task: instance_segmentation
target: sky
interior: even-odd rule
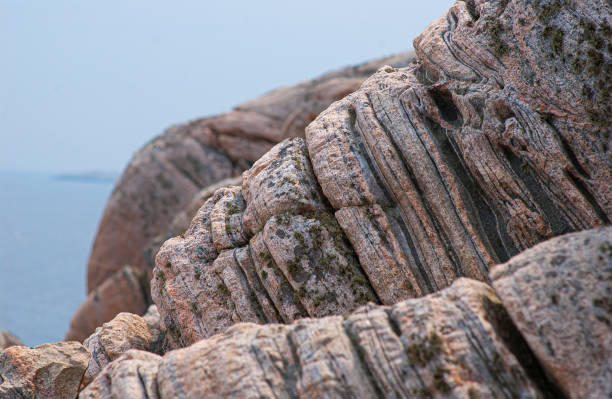
[[[337,68],[411,49],[413,39],[432,21],[440,16],[453,4],[454,0],[402,1],[343,0],[271,1],[108,0],[104,1],[65,0],[0,0],[0,170],[69,173],[89,171],[121,171],[140,147],[171,125],[199,117],[217,114],[277,87],[293,84]]]

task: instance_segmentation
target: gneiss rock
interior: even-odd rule
[[[356,89],[366,77],[385,64],[400,66],[407,65],[414,57],[412,51],[395,56],[379,59],[360,65],[338,70],[294,86],[278,89],[254,100],[242,104],[232,111],[215,117],[200,119],[170,128],[136,153],[121,177],[108,201],[94,242],[87,269],[87,292],[91,293],[125,265],[150,273],[158,245],[152,242],[159,235],[165,235],[176,213],[184,209],[198,191],[223,179],[238,175],[274,145],[287,137],[304,136],[304,127],[331,103]],[[72,325],[78,330],[71,330],[66,336],[84,339],[100,324],[109,320],[120,311],[139,313],[139,309],[126,302],[121,308],[104,311],[109,317],[94,325],[83,313],[74,316]]]
[[[302,138],[295,138],[281,143],[256,162],[250,170],[243,174],[243,186],[220,189],[201,207],[184,235],[167,241],[159,252],[152,282],[152,296],[162,317],[162,325],[171,344],[175,346],[185,346],[222,331],[230,325],[240,321],[263,323],[292,321],[303,317],[345,313],[370,300],[377,300],[352,250],[317,185]]]
[[[75,398],[78,392],[79,384],[87,366],[89,355],[87,349],[77,342],[61,342],[52,344],[46,344],[32,348],[21,346],[13,346],[0,353],[0,397],[4,399],[27,399],[31,398],[50,399]]]
[[[164,230],[177,212],[186,206],[197,191],[225,178],[238,175],[274,145],[288,137],[303,136],[305,126],[332,102],[343,97],[358,87],[365,78],[385,63],[407,64],[412,58],[411,53],[396,57],[377,60],[361,66],[346,68],[297,85],[273,91],[259,98],[240,105],[230,112],[216,117],[201,119],[173,127],[147,145],[136,154],[123,174],[107,204],[88,264],[88,291],[92,290],[126,263],[138,268],[145,268],[147,263],[143,256],[142,250],[149,240]]]
[[[241,185],[243,177],[239,176],[225,179],[206,187],[195,194],[190,203],[183,209],[177,212],[164,233],[157,236],[151,241],[145,251],[149,255],[146,257],[151,259],[151,268],[154,268],[154,258],[162,244],[168,239],[181,234],[188,228],[194,216],[201,207],[218,189],[232,186]]]
[[[20,339],[15,336],[9,332],[8,331],[0,330],[0,351],[9,347],[14,346],[23,345],[23,344]]]
[[[445,16],[432,23],[414,42],[418,61],[405,68],[385,67],[364,82],[358,90],[324,110],[306,129],[307,152],[298,139],[277,145],[244,173],[242,188],[220,190],[201,208],[183,237],[169,240],[159,253],[151,292],[173,345],[186,345],[218,332],[239,321],[266,322],[291,321],[301,317],[345,313],[369,298],[387,304],[441,290],[461,275],[488,282],[488,268],[547,238],[608,223],[612,217],[612,156],[607,130],[612,113],[603,113],[601,103],[589,100],[581,90],[585,82],[596,97],[605,95],[606,81],[600,86],[597,76],[585,77],[561,59],[547,56],[551,44],[542,32],[548,26],[564,26],[564,55],[585,44],[579,44],[581,25],[595,26],[596,33],[605,31],[611,6],[594,1],[582,2],[577,14],[560,5],[542,15],[531,3],[519,0],[507,2],[456,3]],[[601,49],[603,65],[610,66],[609,46]],[[541,83],[533,90],[525,86],[525,76]]]
[[[161,356],[146,352],[133,349],[126,352],[107,366],[101,372],[90,385],[85,388],[79,395],[80,399],[136,398],[155,399],[161,398],[158,394],[156,377],[159,364],[162,360]]]
[[[91,292],[72,318],[69,331],[66,335],[66,339],[82,341],[91,334],[90,328],[100,326],[107,321],[111,320],[114,316],[122,311],[126,306],[138,314],[142,314],[146,311],[149,301],[148,284],[146,280],[146,274],[142,271],[126,266],[107,279],[103,284]]]
[[[94,334],[86,339],[83,344],[91,354],[91,358],[87,369],[81,384],[83,387],[89,384],[102,369],[110,362],[129,350],[134,349],[142,350],[160,354],[163,352],[164,337],[160,330],[150,325],[140,316],[128,313],[120,313],[114,319],[100,327],[97,328]]]
[[[577,10],[562,2],[542,2],[539,9],[530,1],[509,1],[456,2],[446,14],[431,24],[414,42],[418,63],[403,69],[384,68],[367,80],[358,91],[333,104],[306,128],[306,139],[313,169],[324,192],[379,297],[396,279],[419,294],[435,291],[448,285],[460,275],[487,281],[490,267],[537,243],[554,236],[609,223],[612,217],[612,156],[608,131],[612,121],[609,102],[591,101],[582,86],[597,99],[610,85],[609,79],[600,84],[603,74],[590,77],[574,71],[568,60],[581,51],[590,51],[590,44],[582,43],[582,24],[592,24],[600,37],[612,12],[610,2],[581,1]],[[550,56],[551,42],[542,32],[550,27],[562,30],[562,54]],[[388,293],[390,301],[412,294],[398,283]],[[610,69],[610,47],[600,49],[603,67]],[[598,114],[597,122],[589,117]]]
[[[493,267],[491,274],[493,284],[509,314],[542,364],[572,398],[612,398],[612,226],[562,236],[538,245],[512,258],[509,262]]]
[[[138,369],[126,358],[113,361],[92,384],[81,393],[81,398],[97,397],[110,398],[109,394],[96,396],[91,393],[103,392],[98,385],[113,387],[133,386],[139,394],[145,391],[148,398],[198,398],[202,397],[279,398],[432,398],[437,397],[470,398],[521,398],[562,397],[546,378],[490,287],[474,280],[460,279],[447,289],[425,297],[405,301],[390,307],[368,305],[345,317],[339,316],[298,320],[290,325],[276,324],[261,325],[242,323],[231,327],[224,333],[196,343],[189,347],[168,352],[161,361],[153,355],[130,351],[143,357]],[[157,369],[157,387],[151,387],[152,378],[149,373],[140,386],[134,376],[143,369],[152,372]]]

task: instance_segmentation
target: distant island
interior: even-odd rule
[[[90,171],[92,172],[87,172],[71,174],[63,174],[54,176],[54,178],[61,180],[65,180],[79,182],[84,182],[103,183],[112,182],[116,181],[119,176],[119,172],[101,171]]]

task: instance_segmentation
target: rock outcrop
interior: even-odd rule
[[[608,129],[612,122],[609,101],[594,101],[605,97],[610,83],[602,78],[611,65],[610,47],[584,41],[584,31],[606,43],[612,6],[594,0],[582,2],[577,12],[563,1],[536,3],[517,1],[458,2],[414,40],[417,62],[405,68],[384,67],[361,85],[360,89],[328,107],[306,129],[306,148],[299,138],[278,144],[243,174],[242,187],[220,190],[204,204],[183,236],[168,240],[158,253],[151,291],[172,345],[183,346],[222,331],[235,322],[289,322],[302,317],[345,313],[368,300],[388,304],[444,289],[462,275],[487,282],[490,267],[550,237],[607,224],[612,217],[612,154]],[[598,53],[602,62],[592,66],[589,54]],[[552,30],[562,37],[560,47],[551,40]],[[585,70],[573,67],[576,62],[585,64]]]
[[[71,399],[77,396],[79,384],[87,366],[89,358],[88,350],[77,342],[61,342],[52,344],[46,344],[32,348],[21,346],[13,346],[0,352],[0,397],[4,399],[27,399],[31,398],[50,399]]]
[[[475,280],[460,279],[447,289],[421,298],[404,301],[391,307],[368,305],[345,317],[339,316],[299,320],[290,325],[274,324],[265,325],[237,324],[224,333],[199,342],[189,347],[170,352],[162,359],[153,355],[134,351],[111,363],[80,397],[110,398],[109,394],[95,396],[103,391],[100,387],[133,387],[129,392],[145,392],[148,398],[224,397],[257,398],[265,397],[286,398],[372,398],[376,397],[399,398],[415,397],[420,398],[446,397],[467,398],[515,397],[527,398],[562,397],[540,368],[526,344],[521,338],[491,287]],[[146,369],[145,384],[138,384],[136,376]]]
[[[23,344],[20,339],[15,336],[9,332],[8,331],[0,330],[0,351],[9,347],[14,346],[19,346],[23,345]]]
[[[186,207],[198,191],[229,177],[237,176],[275,144],[289,137],[304,137],[304,127],[330,104],[356,89],[371,74],[382,65],[389,64],[396,66],[407,65],[414,57],[412,51],[395,56],[379,59],[360,65],[338,70],[294,86],[278,89],[254,100],[241,104],[232,111],[219,116],[201,119],[172,127],[137,152],[117,183],[103,214],[87,266],[87,292],[91,293],[125,265],[150,273],[154,262],[157,236],[166,235],[175,215]],[[120,311],[138,313],[139,309],[126,302],[120,308],[104,311],[109,317],[94,325],[80,310],[73,318],[71,330],[67,334],[68,339],[84,339],[100,324],[109,320]]]
[[[612,226],[594,230],[566,235],[545,242],[520,254],[504,264],[494,267],[491,273],[493,285],[508,312],[543,366],[572,398],[612,398]]]
[[[159,364],[162,360],[161,356],[146,352],[133,349],[126,352],[102,370],[92,383],[79,394],[79,399],[99,399],[132,398],[159,399],[157,388],[157,382],[156,378]],[[189,397],[183,395],[178,397]]]
[[[114,319],[100,327],[98,327],[94,333],[84,341],[83,345],[87,348],[91,355],[88,367],[82,381],[82,387],[87,386],[100,372],[109,363],[122,355],[129,350],[135,349],[163,355],[164,349],[165,337],[158,328],[150,324],[143,318],[137,315],[128,313],[120,313]]]

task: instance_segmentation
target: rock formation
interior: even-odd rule
[[[0,397],[4,399],[20,399],[29,398],[54,399],[75,398],[78,392],[79,384],[87,366],[89,358],[89,352],[82,345],[76,342],[61,342],[52,344],[46,344],[32,348],[21,346],[13,346],[0,352]]]
[[[157,377],[158,367],[162,360],[161,356],[148,352],[133,349],[126,352],[103,369],[102,373],[85,389],[79,395],[79,399],[134,398],[159,399],[157,383]],[[181,397],[188,397],[184,395]]]
[[[144,314],[150,301],[149,286],[146,275],[142,270],[138,270],[126,265],[125,267],[115,273],[101,285],[91,292],[72,318],[69,331],[66,335],[67,340],[82,341],[94,331],[90,330],[110,320],[117,314],[127,307],[136,314]]]
[[[469,398],[502,397],[522,397],[527,398],[550,397],[558,392],[539,367],[525,343],[517,332],[492,289],[484,283],[461,278],[449,288],[422,298],[404,301],[391,307],[368,305],[343,318],[339,316],[299,320],[290,325],[268,325],[240,324],[232,327],[222,334],[199,342],[187,348],[170,352],[163,358],[134,351],[129,355],[114,362],[81,394],[80,398],[103,397],[92,394],[102,392],[100,386],[134,386],[125,391],[145,388],[150,398],[217,397],[257,398],[262,397],[295,398],[338,397],[458,397]],[[156,378],[147,375],[147,381],[156,381],[156,388],[138,384],[133,372],[118,372],[127,369],[135,370],[136,358],[148,372],[155,370]]]
[[[332,102],[341,98],[359,87],[363,80],[382,65],[389,64],[396,66],[407,65],[414,57],[412,51],[332,72],[315,79],[293,86],[279,89],[240,105],[230,112],[219,116],[197,120],[170,128],[137,152],[118,182],[106,206],[89,259],[87,270],[87,292],[91,293],[125,265],[150,273],[153,266],[154,252],[158,247],[154,241],[158,235],[166,235],[175,214],[186,207],[198,191],[223,179],[238,175],[274,145],[288,137],[304,136],[304,127]],[[140,308],[127,303],[105,311],[106,317],[94,324],[86,315],[86,311],[81,307],[74,316],[66,338],[83,340],[99,325],[122,311],[138,313]]]
[[[612,228],[608,227],[589,231],[571,234],[550,240],[520,254],[504,264],[494,267],[491,273],[493,285],[508,312],[543,366],[573,398],[612,398]]]
[[[356,88],[379,61],[330,74],[295,87],[278,90],[222,116],[195,121],[169,130],[138,153],[124,174],[108,204],[90,260],[89,297],[74,318],[69,336],[81,337],[127,307],[142,315],[148,305],[146,248],[153,254],[164,235],[186,231],[164,243],[156,255],[150,294],[155,305],[142,317],[124,312],[94,332],[84,343],[59,343],[34,348],[12,347],[0,353],[0,397],[75,396],[81,384],[80,398],[142,397],[147,398],[225,397],[549,398],[612,398],[612,226],[603,227],[612,219],[612,174],[610,76],[612,61],[612,3],[595,0],[461,0],[415,39],[416,60],[400,68],[386,65]],[[240,179],[220,182],[245,170]],[[409,55],[394,60],[405,65]]]
[[[88,350],[91,355],[90,361],[82,381],[82,386],[89,384],[102,369],[109,363],[122,355],[129,350],[136,349],[160,354],[164,352],[164,346],[165,338],[159,329],[154,326],[149,324],[140,316],[128,313],[120,313],[114,319],[100,327],[89,337],[85,340],[83,344]]]
[[[20,339],[15,336],[9,332],[8,331],[0,330],[0,351],[9,347],[14,346],[18,346],[23,345],[23,344]]]
[[[291,321],[301,317],[344,313],[369,299],[387,304],[440,290],[462,275],[487,282],[489,268],[550,237],[609,223],[612,213],[612,153],[609,149],[610,103],[590,99],[604,97],[609,83],[600,79],[610,64],[609,47],[593,50],[594,43],[579,41],[585,26],[591,26],[598,38],[607,31],[610,6],[589,0],[578,15],[564,1],[536,5],[527,1],[477,2],[458,1],[445,15],[433,23],[413,42],[418,60],[406,68],[385,67],[364,82],[358,90],[324,110],[306,129],[306,148],[299,138],[278,144],[243,174],[242,187],[220,190],[201,208],[184,236],[168,240],[158,254],[151,293],[173,346],[184,346],[221,331],[237,321],[266,322]],[[603,52],[597,73],[575,72],[569,59],[577,48]],[[562,48],[554,50],[546,33],[551,29],[562,29]]]

